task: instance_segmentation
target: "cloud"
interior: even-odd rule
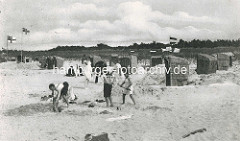
[[[177,8],[173,1],[167,2],[154,2],[150,0],[148,1],[133,1],[129,0],[119,1],[115,1],[105,0],[100,2],[95,0],[91,2],[87,1],[75,2],[74,0],[58,2],[54,0],[49,3],[49,5],[45,5],[42,0],[39,7],[33,2],[25,1],[21,4],[14,0],[10,0],[14,3],[5,11],[10,15],[7,19],[8,24],[5,29],[7,33],[16,35],[19,40],[21,38],[21,34],[19,31],[23,26],[29,28],[31,31],[30,35],[26,39],[29,45],[54,44],[65,45],[78,44],[80,45],[87,42],[96,43],[102,42],[105,43],[116,43],[116,45],[122,42],[146,42],[155,40],[156,41],[168,41],[169,35],[188,40],[195,38],[204,39],[231,38],[240,34],[236,34],[236,30],[232,30],[232,27],[238,27],[239,20],[234,16],[219,15],[215,17],[213,13],[208,14],[204,11],[200,12],[196,5],[200,3],[200,2],[191,3],[193,7],[186,7],[186,5],[191,6],[191,4],[187,3],[181,7],[180,2],[185,2],[185,0],[177,1]],[[25,17],[15,14],[11,9],[16,8],[19,13],[19,5],[23,10]],[[232,6],[226,5],[225,10],[234,7]],[[24,8],[23,4],[27,5],[30,8],[24,9]],[[212,7],[213,4],[204,0],[207,3]],[[226,4],[222,0],[220,4]],[[166,7],[168,7],[169,11],[165,11]],[[175,6],[174,9],[170,6]],[[234,9],[232,12],[236,12]]]
[[[52,13],[56,15],[62,15],[60,16],[65,17],[71,19],[79,19],[81,18],[94,19],[100,16],[103,17],[107,16],[108,14],[108,9],[103,7],[97,7],[96,5],[92,4],[85,4],[78,2],[79,3],[75,3],[66,7],[67,6],[62,7],[58,7],[51,10],[51,14]]]

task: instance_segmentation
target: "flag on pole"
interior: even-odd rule
[[[170,36],[170,40],[177,40],[177,38],[173,37]]]
[[[11,43],[12,43],[17,40],[16,39],[16,38],[12,36],[7,36],[7,40]]]
[[[177,38],[173,37],[170,36],[170,45],[173,45],[177,43]]]
[[[31,32],[27,29],[26,28],[22,28],[22,32],[26,34],[26,35]]]
[[[171,46],[172,45],[176,44],[176,42],[170,42]]]

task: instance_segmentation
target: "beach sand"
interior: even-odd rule
[[[152,76],[148,75],[144,76],[136,75],[131,76],[136,85],[134,95],[137,105],[133,105],[129,97],[126,97],[127,103],[123,106],[121,106],[121,110],[117,110],[117,107],[121,102],[120,88],[112,94],[115,107],[107,108],[104,103],[95,103],[95,107],[89,108],[87,101],[95,102],[96,99],[103,99],[103,83],[95,84],[90,82],[87,88],[83,88],[85,77],[66,77],[61,74],[53,74],[52,70],[41,70],[36,62],[25,64],[18,64],[14,62],[0,63],[0,140],[21,141],[48,140],[71,141],[76,140],[83,141],[86,134],[90,133],[98,135],[104,132],[107,133],[111,141],[240,141],[240,65],[236,64],[227,71],[219,71],[215,74],[204,75],[190,74],[191,84],[180,87],[165,87],[163,81],[164,77],[160,76]],[[40,101],[42,96],[47,96],[51,93],[47,86],[51,83],[59,83],[64,81],[68,81],[70,85],[74,87],[74,93],[78,96],[77,104],[71,104],[68,109],[64,103],[59,103],[63,110],[59,113],[52,112],[52,101]],[[183,136],[202,128],[206,129],[205,131],[192,134],[184,138]],[[115,121],[107,120],[114,117]],[[109,111],[101,113],[105,110]]]

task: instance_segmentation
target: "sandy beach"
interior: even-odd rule
[[[85,135],[89,133],[98,135],[104,132],[107,133],[111,141],[205,141],[236,141],[240,140],[240,79],[240,66],[236,63],[232,68],[227,71],[218,71],[216,74],[204,75],[191,74],[189,78],[193,82],[186,86],[178,87],[167,87],[160,83],[159,77],[148,75],[142,76],[138,75],[132,76],[135,84],[135,98],[138,105],[133,105],[129,97],[127,97],[127,103],[118,110],[116,109],[121,101],[120,88],[112,93],[115,107],[106,108],[104,103],[96,103],[97,99],[103,99],[103,86],[102,82],[96,84],[90,83],[87,88],[83,88],[84,77],[67,77],[60,74],[52,74],[52,70],[41,70],[36,62],[25,64],[18,64],[14,62],[6,62],[0,64],[0,91],[1,95],[0,100],[0,119],[0,140],[44,140],[42,141],[51,140],[76,140],[83,141]],[[48,84],[53,82],[55,83],[67,81],[74,87],[74,92],[78,98],[76,104],[71,104],[68,109],[62,101],[60,104],[63,109],[59,114],[52,111],[52,101],[41,101],[42,96],[52,94],[48,88]],[[207,129],[202,132],[198,132],[194,134],[188,134],[199,129]],[[94,107],[88,107],[90,102],[96,102]]]

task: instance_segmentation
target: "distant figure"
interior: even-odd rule
[[[113,74],[116,79],[117,84],[118,83],[122,83],[121,82],[124,76],[122,74],[121,65],[118,63],[116,63],[114,67],[115,72],[114,70]]]
[[[110,104],[110,106],[113,107],[113,105],[111,95],[112,87],[114,80],[114,78],[110,72],[106,73],[108,74],[103,75],[104,85],[104,97],[106,102],[106,106],[109,107],[109,102]]]
[[[65,75],[71,77],[76,76],[75,70],[74,70],[73,66],[69,66],[71,67],[69,68],[67,74]]]
[[[85,64],[84,69],[84,71],[83,72],[86,79],[85,83],[85,87],[87,87],[89,82],[91,81],[92,75],[92,71],[91,62],[89,61],[84,61],[84,66]]]
[[[135,104],[136,104],[134,99],[133,96],[133,84],[130,78],[128,73],[125,74],[125,79],[120,86],[121,87],[125,88],[124,89],[123,94],[123,98],[122,96],[123,100],[123,103],[121,104],[125,104],[125,99],[126,95],[129,95],[131,99],[135,106]]]
[[[69,105],[69,101],[73,101],[77,99],[76,95],[74,95],[73,90],[73,88],[69,86],[68,82],[64,82],[59,84],[55,84],[51,83],[49,86],[49,88],[52,92],[53,100],[53,108],[54,112],[59,112],[58,106],[59,102],[60,99],[63,98],[63,101],[67,104],[67,108]]]
[[[53,62],[53,58],[50,56],[48,56],[46,60],[47,68],[48,69],[53,69],[53,64],[54,66]]]
[[[99,78],[102,74],[102,71],[104,67],[106,67],[108,66],[104,63],[106,62],[100,61],[96,63],[95,66],[96,77],[95,78],[95,83],[98,83]]]
[[[57,64],[57,60],[55,56],[52,58],[52,59],[54,67],[58,67]]]
[[[121,64],[120,63],[116,63],[115,65],[115,69],[116,69],[118,74],[121,76],[122,75],[121,68]]]
[[[90,61],[89,57],[90,59],[90,57],[86,56],[85,53],[82,58],[82,63],[83,65],[85,61]]]
[[[81,66],[79,66],[79,72],[80,76],[85,76],[83,74],[83,70]]]

